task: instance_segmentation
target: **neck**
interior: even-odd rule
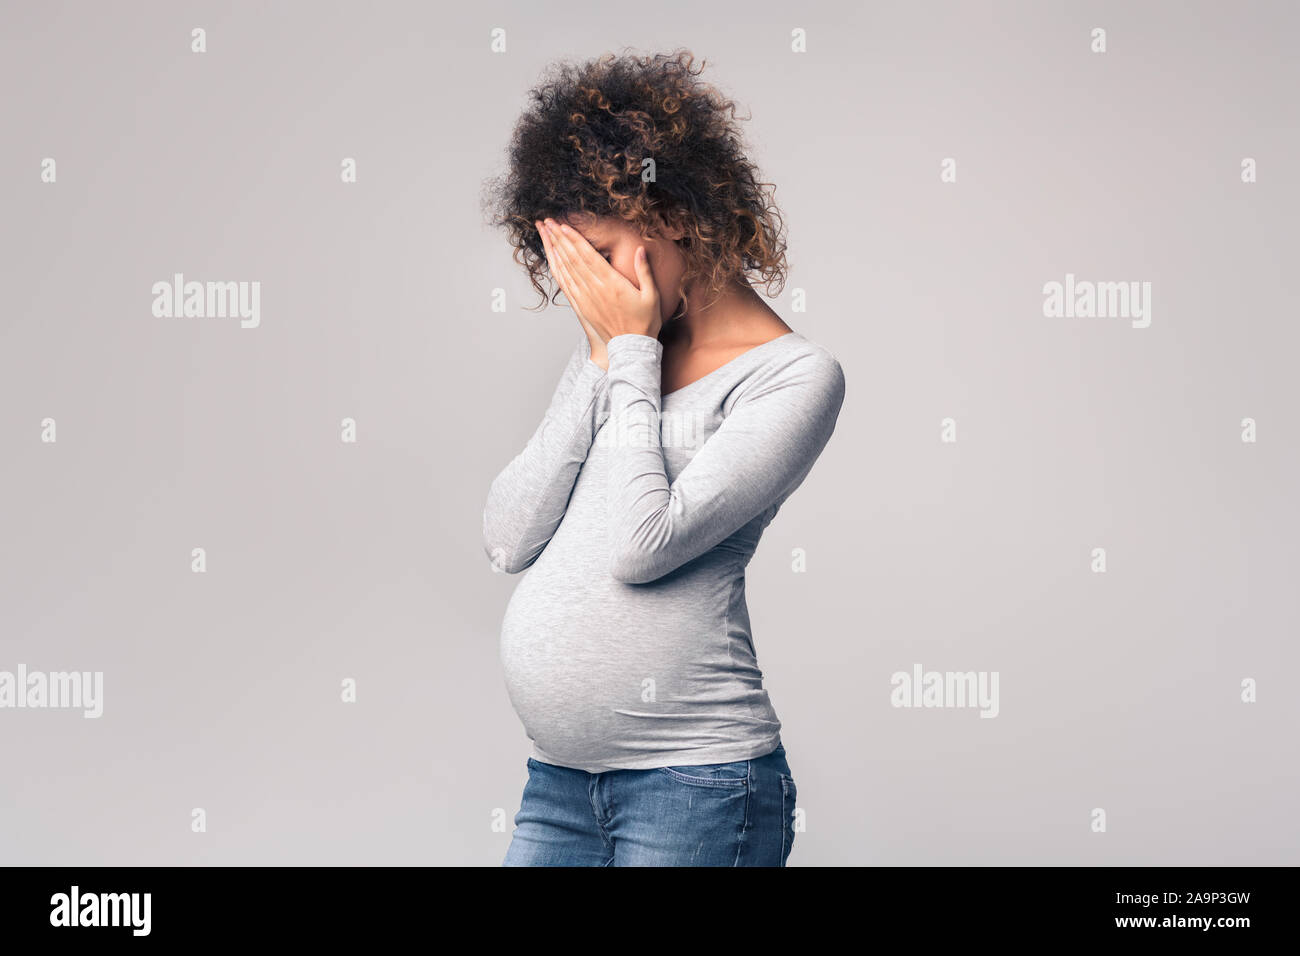
[[[688,288],[687,301],[690,305],[686,312],[664,324],[659,339],[669,341],[688,347],[708,347],[711,343],[731,341],[743,337],[746,330],[753,325],[755,319],[775,314],[743,277],[731,282],[710,302],[706,293],[696,288]]]

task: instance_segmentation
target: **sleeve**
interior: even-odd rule
[[[610,569],[613,578],[630,585],[652,582],[713,548],[771,506],[780,504],[806,477],[832,434],[844,397],[844,375],[838,361],[822,349],[802,354],[749,389],[671,485],[667,479],[660,441],[662,344],[649,336],[629,334],[612,337],[607,345],[610,425],[619,431],[611,444],[608,486]]]
[[[522,451],[496,476],[490,487],[482,517],[483,545],[494,569],[513,574],[528,568],[544,550],[564,516],[576,477],[587,456],[595,436],[608,413],[606,395],[607,372],[590,360],[590,344],[584,334],[567,363],[544,417]]]

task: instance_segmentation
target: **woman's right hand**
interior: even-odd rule
[[[603,370],[608,371],[608,359],[605,342],[570,301],[570,306],[573,310],[588,338],[591,352],[590,360]],[[548,265],[556,261],[557,256],[551,246],[550,238],[546,229],[542,228],[541,223],[537,221],[535,225],[542,239],[546,254]]]

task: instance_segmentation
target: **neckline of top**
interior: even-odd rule
[[[717,375],[735,364],[774,343],[784,341],[800,334],[793,330],[761,343],[746,350],[705,375],[669,392],[661,393],[661,400],[681,393]]]

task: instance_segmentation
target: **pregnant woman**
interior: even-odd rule
[[[580,66],[561,65],[537,87],[512,139],[509,172],[491,184],[490,203],[545,304],[547,275],[575,311],[581,330],[542,421],[526,445],[492,482],[483,516],[484,546],[496,570],[525,573],[509,601],[499,642],[508,693],[532,744],[528,776],[504,865],[588,865],[785,866],[794,841],[795,782],[757,661],[745,596],[745,570],[767,525],[807,475],[833,432],[844,395],[844,374],[832,354],[787,326],[750,285],[750,277],[783,284],[786,269],[779,214],[741,147],[732,103],[700,80],[689,52],[671,55],[603,57]]]

